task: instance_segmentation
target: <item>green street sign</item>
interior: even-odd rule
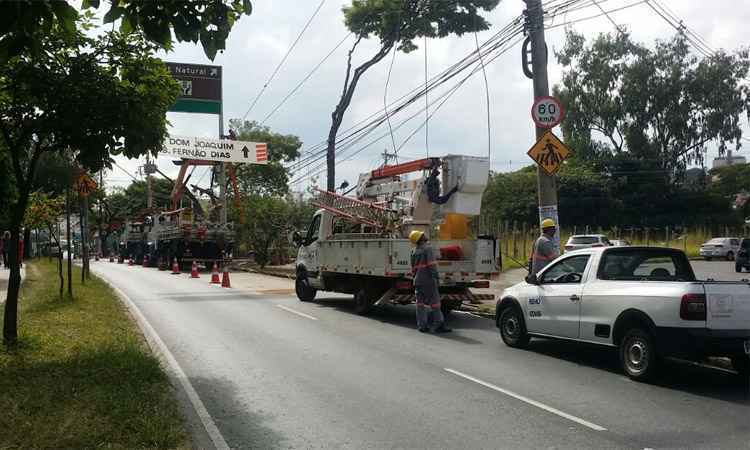
[[[174,79],[181,84],[181,92],[175,104],[170,107],[168,111],[213,114],[221,114],[222,96],[222,66],[215,66],[164,62]]]

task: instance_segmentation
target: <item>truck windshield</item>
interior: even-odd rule
[[[682,252],[668,249],[642,248],[614,248],[605,252],[599,265],[598,278],[605,280],[629,280],[652,281],[695,281],[695,276],[687,258]]]

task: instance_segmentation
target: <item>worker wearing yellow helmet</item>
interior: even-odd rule
[[[547,218],[542,220],[540,225],[541,229],[541,235],[534,244],[532,255],[531,268],[531,273],[535,275],[553,260],[559,256],[559,250],[556,245],[554,238],[556,231],[556,224],[553,219]]]
[[[437,334],[452,331],[444,325],[444,319],[441,309],[439,290],[439,277],[434,253],[424,232],[418,230],[410,231],[409,239],[416,247],[412,253],[411,260],[417,306],[416,313],[417,326],[419,331],[424,333],[429,331],[432,323]]]

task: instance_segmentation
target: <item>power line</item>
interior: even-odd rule
[[[325,62],[353,33],[348,33],[344,38],[339,41],[334,47],[304,78],[283,98],[281,102],[274,107],[264,118],[260,123],[261,126],[282,107],[290,97],[298,91],[302,86]]]
[[[114,159],[111,159],[112,163],[123,172],[129,176],[133,181],[139,181],[136,177],[132,175],[129,171],[120,166]]]
[[[624,33],[620,27],[612,18],[607,11],[605,11],[602,7],[596,0],[592,0],[593,2],[612,24],[618,32],[622,35],[624,34]]]
[[[260,98],[274,78],[297,44],[302,36],[318,13],[322,7],[326,0],[321,0],[321,1],[300,32],[295,40],[289,48],[284,56],[274,70],[269,78],[259,92],[242,118],[243,122],[245,119],[257,103]]]

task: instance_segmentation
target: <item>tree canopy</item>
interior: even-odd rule
[[[171,48],[173,32],[177,42],[200,42],[207,57],[213,61],[217,51],[225,49],[225,42],[234,23],[244,14],[252,14],[251,0],[190,0],[168,1],[138,0],[109,0],[109,9],[103,18],[105,24],[120,20],[120,31],[126,33],[139,32],[148,40],[165,48]],[[0,2],[0,63],[19,55],[31,53],[35,54],[42,50],[42,36],[49,33],[55,28],[74,34],[79,24],[80,13],[65,0],[15,0]],[[83,11],[101,8],[102,0],[82,0]]]
[[[747,78],[750,67],[747,48],[730,54],[723,51],[701,58],[691,53],[684,35],[678,34],[668,41],[656,41],[654,49],[632,41],[627,33],[601,34],[588,44],[583,35],[570,31],[567,35],[566,46],[556,55],[564,70],[561,84],[555,87],[555,93],[565,105],[567,113],[562,126],[566,141],[573,146],[578,157],[596,164],[604,170],[617,170],[616,165],[636,161],[651,173],[652,178],[662,179],[661,189],[668,189],[681,179],[687,166],[692,163],[702,163],[706,145],[714,143],[722,154],[729,146],[739,149],[741,145],[740,117],[750,115],[750,88],[743,80]]]

